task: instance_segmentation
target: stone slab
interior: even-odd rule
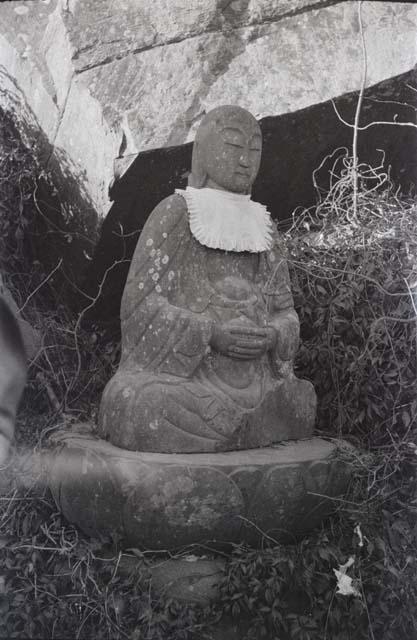
[[[139,575],[141,580],[149,580],[149,585],[155,595],[191,604],[195,603],[206,606],[220,597],[220,585],[225,576],[226,568],[226,559],[218,555],[197,555],[193,553],[188,553],[171,558],[162,557],[158,555],[156,560],[150,564],[146,563],[135,555],[131,555],[127,552],[120,555],[118,559],[118,575],[133,578]],[[109,561],[114,560],[114,553],[99,554],[103,560]]]
[[[349,481],[350,470],[346,455],[340,455],[341,450],[351,450],[346,443],[326,441],[318,438],[286,443],[265,449],[209,454],[169,454],[128,452],[88,435],[62,433],[54,436],[55,448],[54,459],[48,471],[48,482],[58,506],[68,520],[76,524],[87,534],[95,537],[118,538],[125,546],[158,550],[177,549],[190,544],[211,544],[215,546],[244,541],[256,546],[261,544],[264,537],[283,542],[290,541],[314,528],[335,509],[335,499],[343,495]]]
[[[152,587],[158,594],[162,594],[167,598],[173,598],[182,602],[195,603],[205,606],[219,597],[219,591],[218,586],[224,576],[225,566],[225,561],[220,559],[201,559],[193,556],[189,557],[166,560],[152,566],[150,570]]]

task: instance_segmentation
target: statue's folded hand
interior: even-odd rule
[[[230,323],[216,324],[213,329],[210,346],[215,350],[224,355],[237,359],[255,359],[261,356],[274,346],[276,338],[276,333],[274,327],[258,327]]]

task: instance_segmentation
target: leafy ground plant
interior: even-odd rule
[[[298,361],[299,373],[313,380],[319,396],[319,430],[341,436],[351,435],[374,446],[407,437],[414,426],[417,406],[416,391],[417,206],[412,198],[398,197],[386,175],[364,168],[357,216],[353,218],[348,156],[343,152],[334,159],[330,172],[332,183],[315,210],[304,212],[296,219],[287,239],[293,287],[302,328],[303,342]]]

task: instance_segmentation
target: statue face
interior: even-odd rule
[[[262,141],[260,131],[256,121],[245,123],[233,120],[225,123],[208,137],[207,144],[204,154],[204,167],[207,174],[206,186],[239,193],[250,193],[252,185],[259,170],[262,146]]]

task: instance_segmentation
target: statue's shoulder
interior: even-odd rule
[[[155,208],[151,214],[150,219],[157,219],[158,223],[165,222],[169,225],[175,224],[180,219],[187,213],[187,206],[185,200],[181,195],[175,193],[163,199]]]
[[[186,235],[186,231],[188,224],[187,207],[184,199],[179,194],[172,194],[160,202],[153,210],[149,216],[140,234],[135,252],[137,256],[144,255],[148,253],[153,247],[175,243],[177,238],[182,238]]]
[[[187,206],[185,200],[179,195],[174,193],[161,201],[153,210],[147,220],[141,234],[142,238],[147,236],[158,237],[164,234],[169,234],[176,227],[187,220]]]

